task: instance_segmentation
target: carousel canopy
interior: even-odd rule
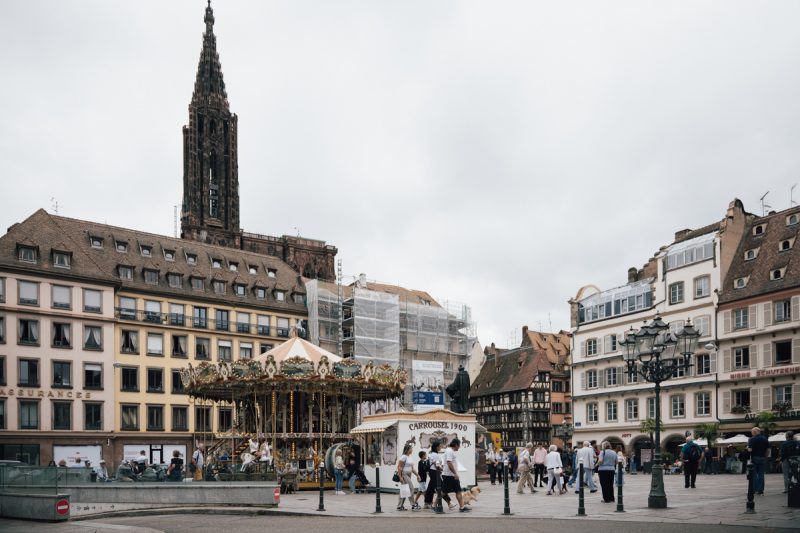
[[[266,362],[271,355],[276,363],[280,363],[288,359],[298,357],[318,365],[324,355],[329,361],[334,363],[342,361],[342,358],[315,345],[305,340],[298,337],[293,337],[287,341],[268,351],[255,358],[255,361]]]

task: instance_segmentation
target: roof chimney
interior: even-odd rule
[[[632,267],[628,269],[628,283],[632,283],[638,281],[638,269],[634,267]]]
[[[528,331],[528,326],[526,325],[522,327],[522,333],[523,337],[527,335]]]
[[[358,288],[361,288],[366,289],[367,287],[367,281],[366,274],[364,273],[360,273],[359,276],[357,284]]]
[[[674,237],[676,241],[680,239],[691,232],[692,230],[688,228],[687,229],[683,229],[676,232],[675,231]]]

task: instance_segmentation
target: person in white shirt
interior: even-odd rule
[[[144,473],[148,465],[147,457],[145,450],[141,450],[139,456],[136,457],[135,462],[137,466],[137,470],[139,474]]]
[[[441,501],[437,501],[434,507],[434,495],[436,494],[437,486],[441,486],[440,476],[443,469],[444,453],[440,452],[441,443],[437,441],[433,441],[428,456],[430,464],[429,477],[424,500],[424,508],[427,509],[433,507],[435,511],[441,504]],[[448,495],[442,491],[441,498],[448,503],[451,511],[454,507]]]
[[[532,494],[537,492],[534,487],[534,482],[531,475],[532,464],[531,453],[533,446],[533,444],[529,442],[520,454],[519,457],[519,471],[520,477],[517,489],[517,494],[523,494],[526,485],[530,486]]]
[[[485,456],[487,468],[487,472],[490,477],[490,481],[492,485],[496,485],[496,467],[497,457],[492,445],[490,444]]]
[[[597,492],[596,486],[594,483],[592,474],[596,461],[596,455],[589,441],[584,441],[583,446],[577,451],[575,468],[579,470],[581,463],[584,468],[584,484],[589,486],[591,493]],[[574,492],[578,493],[579,489]]]
[[[547,495],[551,495],[553,487],[557,482],[558,495],[562,494],[567,490],[562,487],[561,475],[563,467],[560,454],[556,445],[550,445],[548,454],[546,455],[544,464],[547,470],[548,478]]]
[[[458,466],[457,453],[460,448],[461,441],[455,437],[451,442],[444,455],[444,466],[442,474],[442,490],[443,494],[447,494],[454,492],[459,505],[459,512],[468,512],[472,510],[464,504],[462,494],[459,475],[458,474]]]
[[[398,503],[397,510],[403,511],[406,510],[405,505],[405,499],[408,498],[412,505],[411,510],[418,510],[419,506],[414,499],[414,487],[412,483],[412,475],[416,476],[418,482],[419,476],[414,465],[412,454],[413,448],[412,444],[406,444],[403,449],[403,453],[398,460],[397,467],[397,472],[400,479],[401,486],[401,490]],[[403,485],[406,485],[409,496],[402,496]]]
[[[94,469],[97,475],[98,481],[104,482],[108,481],[109,476],[108,473],[105,460],[101,459],[99,462],[99,466]]]

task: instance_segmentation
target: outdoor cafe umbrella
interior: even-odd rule
[[[732,437],[718,441],[719,444],[744,444],[748,443],[749,439],[746,435],[742,434],[738,434]]]

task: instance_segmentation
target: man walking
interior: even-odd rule
[[[544,486],[544,479],[546,470],[545,465],[545,461],[547,456],[547,452],[540,442],[533,454],[534,474],[534,488],[538,483],[539,488]]]
[[[687,437],[686,441],[681,450],[681,455],[683,462],[685,481],[685,488],[695,488],[696,479],[700,460],[702,456],[702,451],[698,445],[694,443],[692,437]]]
[[[450,445],[446,450],[444,456],[444,466],[442,474],[442,494],[455,493],[459,506],[459,512],[468,512],[472,510],[464,504],[458,472],[458,464],[456,452],[460,449],[460,440],[456,438],[451,441]]]
[[[193,477],[195,481],[203,481],[204,455],[204,444],[199,444],[194,452],[192,456],[191,463],[194,467]]]
[[[750,454],[750,459],[752,463],[753,481],[755,494],[764,495],[765,481],[764,477],[767,458],[767,452],[769,449],[769,443],[767,438],[761,434],[760,428],[754,427],[751,431],[752,436],[749,440],[747,450]]]
[[[517,489],[517,494],[523,494],[526,484],[530,486],[532,494],[538,491],[535,490],[535,484],[531,476],[531,466],[532,464],[530,451],[533,447],[533,443],[527,443],[525,449],[519,454],[519,466],[520,478]]]
[[[577,450],[578,452],[579,447],[574,447],[571,452],[571,474],[567,484],[568,488],[572,488],[576,479],[578,475]]]
[[[589,441],[584,441],[582,447],[577,451],[576,458],[575,468],[579,469],[582,464],[584,468],[584,478],[583,483],[589,486],[591,494],[597,492],[596,486],[593,480],[592,472],[596,462],[596,455]],[[574,492],[578,493],[579,489]]]

